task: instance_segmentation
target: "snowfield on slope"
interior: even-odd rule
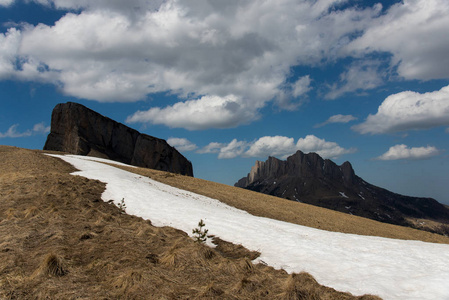
[[[154,226],[170,226],[184,231],[190,235],[200,219],[204,220],[209,233],[236,244],[240,244],[251,250],[258,250],[262,255],[255,261],[262,261],[274,267],[297,273],[305,271],[313,275],[319,283],[342,291],[346,291],[355,295],[374,294],[386,299],[449,299],[449,245],[427,243],[418,241],[408,241],[325,231],[266,218],[254,216],[244,211],[226,205],[217,200],[166,185],[145,177],[97,162],[93,159],[74,155],[52,155],[68,162],[80,171],[71,174],[106,182],[106,189],[102,195],[104,201],[112,200],[117,204],[124,198],[127,213],[151,220]]]

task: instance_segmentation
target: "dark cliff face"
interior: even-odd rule
[[[318,154],[314,153],[305,154],[299,151],[284,161],[270,156],[266,162],[257,161],[248,175],[237,182],[235,186],[296,201],[302,202],[393,224],[408,225],[407,218],[422,218],[438,220],[445,222],[449,222],[449,209],[435,200],[430,198],[409,197],[397,194],[375,186],[368,183],[356,175],[350,163],[346,162],[339,166],[330,160],[321,158]]]
[[[266,162],[257,161],[248,175],[237,182],[235,186],[244,188],[251,185],[257,185],[272,180],[278,180],[301,179],[306,185],[308,180],[311,182],[315,180],[339,182],[342,186],[353,184],[358,180],[350,163],[346,162],[340,166],[338,166],[330,160],[321,158],[318,154],[314,153],[305,154],[299,151],[297,153],[287,158],[287,160],[283,161],[270,156]]]
[[[165,141],[139,132],[76,103],[69,102],[64,104],[58,104],[52,112],[51,131],[44,146],[44,150],[62,151],[74,154],[101,157],[137,166],[172,172],[190,176],[194,176],[191,162]]]

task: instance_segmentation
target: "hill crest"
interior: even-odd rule
[[[0,245],[0,272],[4,275],[0,279],[0,297],[25,299],[44,298],[72,298],[74,294],[82,298],[175,298],[270,299],[285,299],[288,295],[299,296],[311,295],[328,299],[379,299],[371,296],[352,297],[318,285],[311,276],[304,273],[290,275],[281,270],[275,270],[262,264],[251,264],[251,254],[241,246],[219,241],[216,249],[200,247],[183,233],[170,227],[156,228],[148,221],[122,213],[118,208],[100,199],[105,184],[98,181],[70,175],[76,169],[58,159],[43,155],[41,151],[0,146],[1,161],[0,166],[0,194],[1,202],[0,219],[3,239]],[[377,222],[316,207],[195,178],[156,170],[121,166],[135,173],[187,190],[193,190],[254,214],[306,226],[343,232],[436,242],[449,244],[449,238],[421,231]],[[64,275],[46,274],[44,262],[53,257],[64,268]]]

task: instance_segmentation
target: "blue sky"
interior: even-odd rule
[[[178,1],[118,0],[0,0],[0,144],[41,150],[49,130],[51,111],[57,103],[74,101],[147,134],[167,140],[193,162],[195,176],[231,185],[247,174],[256,160],[266,160],[269,155],[283,159],[296,151],[315,152],[340,164],[347,160],[351,162],[357,175],[374,184],[402,194],[431,197],[449,205],[449,34],[449,2],[445,0],[366,1],[350,0]]]

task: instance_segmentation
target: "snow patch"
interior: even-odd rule
[[[347,195],[346,196],[344,192],[339,192],[341,196],[345,198],[349,198]]]
[[[106,189],[102,196],[103,201],[114,200],[117,204],[123,197],[127,208],[125,212],[151,220],[155,226],[171,226],[191,234],[192,229],[196,227],[199,220],[203,219],[209,232],[223,239],[262,253],[257,262],[264,262],[276,268],[283,268],[288,272],[297,272],[306,271],[312,274],[321,284],[357,295],[368,293],[378,295],[385,299],[449,299],[449,245],[390,239],[385,238],[330,232],[256,216],[224,204],[217,200],[175,188],[135,174],[79,156],[68,156],[54,155],[70,163],[80,170],[71,174],[106,182]]]

